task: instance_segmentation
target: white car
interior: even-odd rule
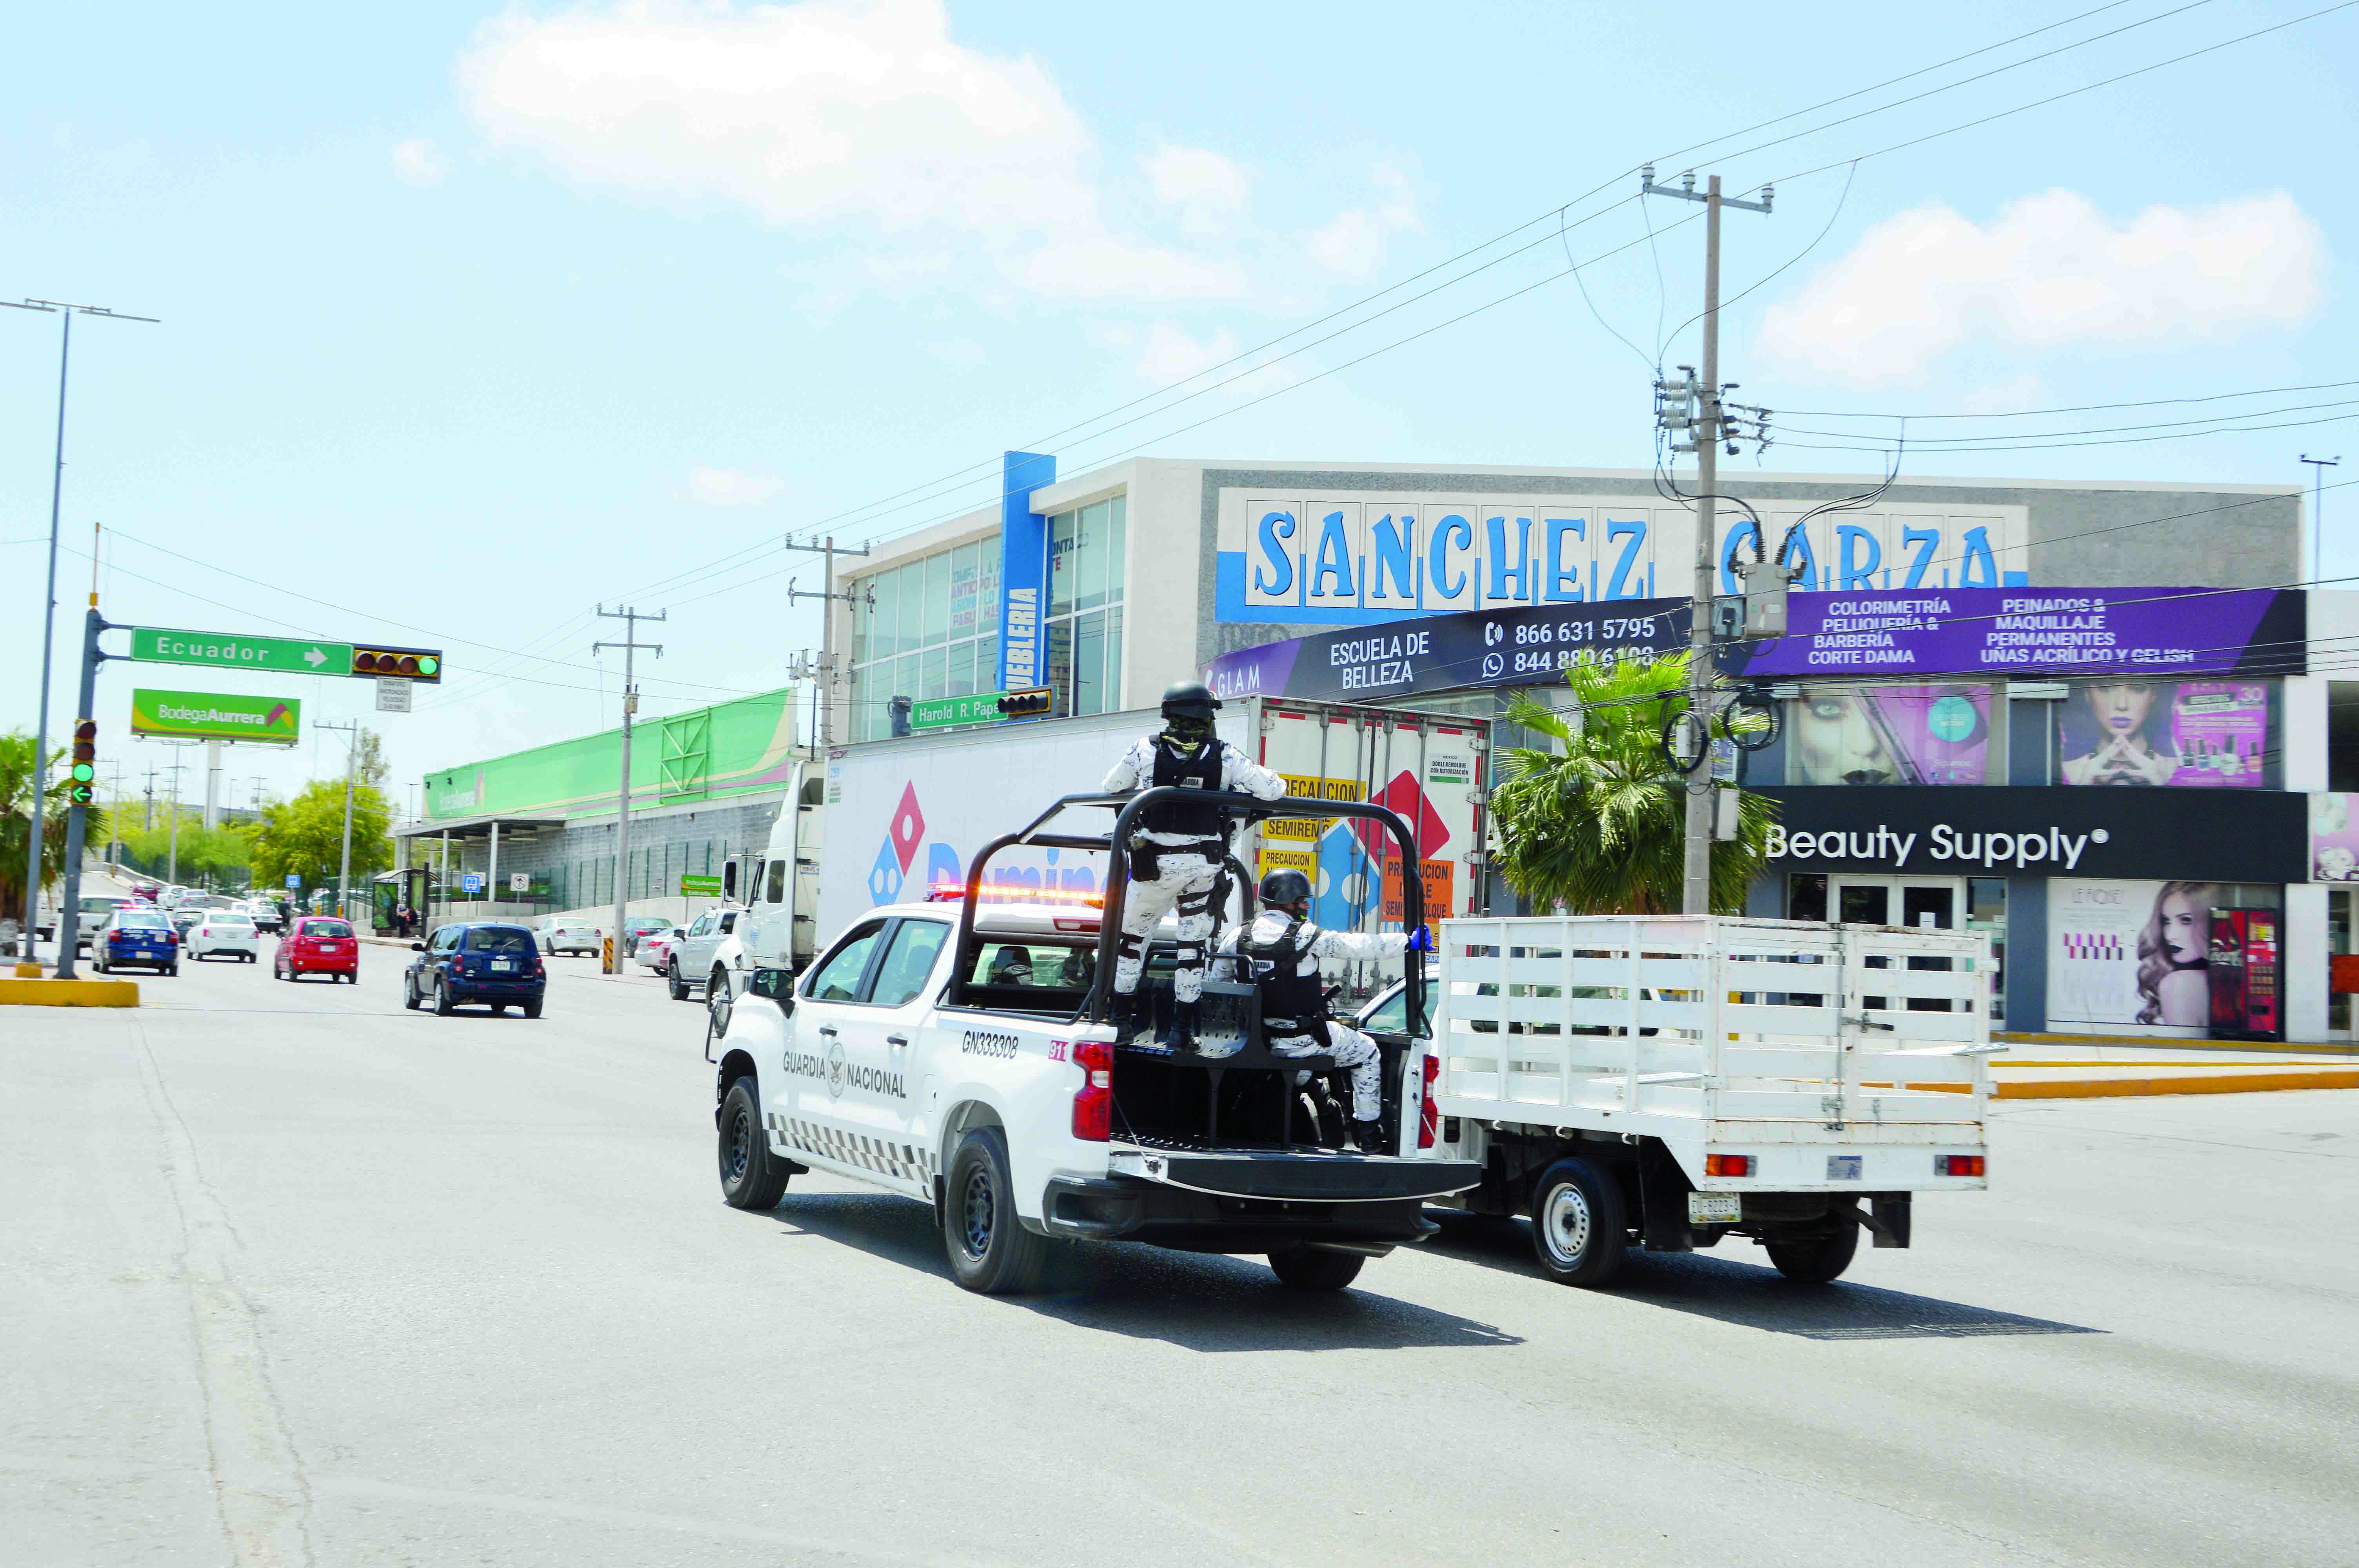
[[[673,945],[688,928],[674,926],[664,930],[647,933],[639,936],[631,955],[632,961],[641,967],[660,972],[665,970],[670,959]]]
[[[552,955],[560,952],[598,956],[603,953],[603,938],[602,928],[593,923],[577,918],[551,917],[541,924],[538,935],[539,945],[543,953]]]
[[[209,910],[186,934],[183,951],[188,959],[198,960],[219,956],[231,956],[249,964],[257,961],[260,934],[253,918],[241,910]]]

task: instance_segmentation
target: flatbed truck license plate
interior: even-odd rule
[[[1690,1192],[1687,1198],[1690,1223],[1733,1224],[1742,1219],[1741,1195],[1734,1193],[1712,1193]]]

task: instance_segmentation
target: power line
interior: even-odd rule
[[[1943,448],[1940,450],[1953,452],[1992,452],[2043,450],[2149,443],[2224,434],[2247,433],[2331,424],[2359,418],[2359,411],[2309,419],[2245,426],[2217,426],[2208,428],[2136,437],[2086,440],[2025,441],[2018,444]],[[1832,445],[1779,441],[1777,445],[1806,450],[1886,451],[1890,448],[1869,445]]]
[[[1871,419],[1896,418],[1930,421],[2033,417],[2050,414],[2101,412],[2125,409],[2201,404],[2247,397],[2358,386],[2359,381],[2338,381],[2321,384],[2299,384],[2202,395],[2021,410],[1899,414],[1850,410],[1781,409],[1787,416]]]

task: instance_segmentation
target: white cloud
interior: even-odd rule
[[[449,174],[450,161],[429,138],[409,138],[397,143],[391,150],[391,162],[396,178],[412,186],[429,187],[440,185]]]
[[[1177,211],[1182,230],[1200,236],[1218,236],[1229,232],[1245,215],[1250,198],[1250,178],[1241,166],[1219,153],[1199,148],[1165,146],[1140,161],[1158,196]]]
[[[1030,59],[992,58],[953,43],[939,0],[826,0],[746,8],[650,0],[545,17],[512,14],[484,26],[460,65],[462,83],[476,119],[495,144],[542,157],[584,185],[618,188],[672,202],[727,201],[781,222],[853,214],[899,225],[932,222],[951,214],[970,224],[1066,221],[1088,212],[1091,192],[1076,172],[1087,136],[1055,86]]]
[[[1308,247],[1322,266],[1339,277],[1363,282],[1381,272],[1391,238],[1398,232],[1420,231],[1421,225],[1408,180],[1397,168],[1381,164],[1371,171],[1371,180],[1377,187],[1378,200],[1369,206],[1345,210],[1307,239]]]
[[[983,345],[970,338],[958,337],[927,343],[927,351],[942,362],[954,368],[966,369],[975,368],[985,362],[987,356]]]
[[[1101,297],[1114,296],[1158,300],[1241,297],[1251,291],[1242,270],[1219,260],[1103,234],[1049,243],[1032,254],[1020,270],[1024,282],[1041,293],[1067,297]]]
[[[1224,327],[1201,341],[1172,323],[1158,321],[1149,330],[1138,362],[1141,374],[1160,386],[1188,379],[1212,366],[1225,362],[1239,352],[1239,341],[1234,333]]]
[[[712,506],[736,507],[759,505],[773,498],[783,487],[783,481],[776,475],[745,470],[698,466],[690,472],[689,489],[694,500]]]
[[[2047,349],[2075,341],[2125,343],[2187,339],[2223,340],[2305,318],[2318,303],[2325,253],[2319,230],[2289,196],[2280,192],[2191,210],[2156,206],[2117,224],[2083,196],[2060,189],[2010,202],[1988,225],[1978,225],[1943,205],[1916,209],[1875,225],[1849,254],[1820,272],[1797,297],[1766,312],[1761,345],[1826,379],[1872,384],[1919,376],[1944,351],[1973,338]]]

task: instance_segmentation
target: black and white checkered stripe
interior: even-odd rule
[[[773,1112],[766,1118],[774,1135],[794,1151],[813,1154],[837,1163],[865,1169],[904,1182],[929,1187],[938,1169],[931,1150],[904,1142],[896,1142]]]

